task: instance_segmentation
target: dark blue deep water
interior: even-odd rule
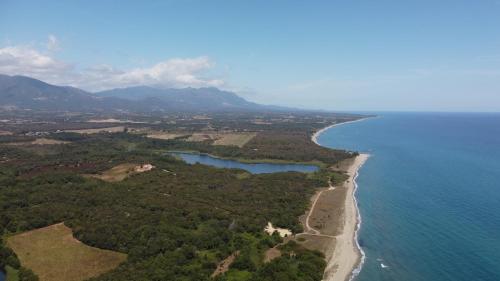
[[[194,153],[176,152],[169,152],[169,154],[180,157],[185,161],[190,164],[200,163],[201,164],[209,165],[221,168],[233,168],[242,169],[254,174],[268,173],[285,172],[291,171],[302,172],[312,172],[316,171],[320,168],[314,165],[292,164],[263,163],[243,163],[238,161],[218,158],[213,157],[209,155],[203,154]]]
[[[359,241],[368,257],[356,281],[396,280],[401,281],[439,281],[443,280],[464,281],[500,281],[500,114],[418,113],[382,113],[379,117],[332,128],[320,136],[319,143],[328,147],[343,148],[370,153],[372,156],[359,172],[357,194],[362,220]],[[382,269],[381,263],[389,267]]]

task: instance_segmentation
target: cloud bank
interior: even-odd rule
[[[46,45],[47,53],[29,45],[6,46],[0,48],[0,73],[10,75],[23,75],[33,77],[49,83],[61,85],[70,85],[92,91],[96,91],[113,88],[141,85],[152,85],[166,87],[219,87],[225,85],[223,80],[204,77],[215,64],[206,56],[191,58],[174,58],[159,62],[149,67],[126,69],[118,69],[110,65],[102,64],[80,69],[71,63],[59,60],[52,53],[60,49],[59,40],[51,34]]]

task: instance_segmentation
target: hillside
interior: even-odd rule
[[[95,112],[103,111],[132,112],[199,112],[236,111],[281,110],[283,108],[261,105],[247,101],[234,93],[213,88],[204,88],[162,89],[144,86],[114,89],[96,93],[92,93],[72,87],[52,85],[39,80],[23,76],[9,76],[0,74],[0,109],[7,110],[23,110]]]

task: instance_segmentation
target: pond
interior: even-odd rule
[[[189,164],[193,164],[198,163],[212,166],[220,168],[229,168],[242,169],[254,174],[285,172],[291,171],[308,173],[318,171],[319,167],[315,165],[297,164],[266,163],[245,163],[234,160],[224,159],[218,158],[205,154],[182,152],[169,152],[170,155],[179,157]]]

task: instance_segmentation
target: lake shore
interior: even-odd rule
[[[323,278],[324,281],[346,281],[351,280],[354,276],[358,274],[361,269],[364,259],[364,254],[357,240],[357,232],[360,227],[361,219],[358,208],[355,193],[357,188],[356,179],[358,175],[358,171],[368,158],[369,154],[359,154],[352,162],[346,170],[349,176],[348,180],[344,184],[343,188],[347,188],[347,191],[344,202],[342,218],[343,223],[339,232],[335,237],[335,243],[332,243],[330,249],[325,249],[327,264]],[[330,125],[315,132],[310,139],[319,146],[318,137],[325,131],[333,127],[344,124],[362,121],[367,118],[363,118],[357,120]]]

